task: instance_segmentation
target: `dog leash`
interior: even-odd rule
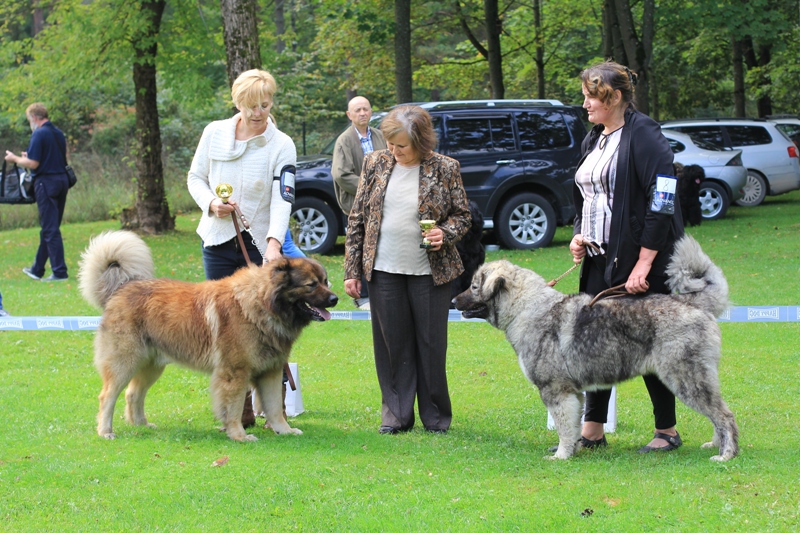
[[[595,295],[588,305],[591,308],[598,301],[605,298],[615,298],[631,294],[625,290],[625,283],[606,289]],[[548,286],[552,287],[578,267],[581,263],[576,263],[565,272],[547,283]],[[590,248],[595,252],[599,254],[602,253],[601,249],[592,242],[583,240],[582,245]]]
[[[559,276],[548,282],[547,285],[551,287],[555,286],[558,282],[569,274],[577,268],[581,263],[576,263],[571,266],[568,270]],[[598,254],[602,253],[600,248],[591,242],[583,240],[582,245],[587,246],[593,249]]]
[[[603,290],[594,297],[589,304],[590,309],[597,301],[606,298],[612,298],[619,297],[632,294],[625,290],[625,283]]]
[[[240,218],[246,231],[250,231],[249,224],[237,205],[233,205],[237,215],[231,217],[233,221],[238,241],[242,250],[246,263],[249,267],[254,266],[245,247],[244,241],[237,219]],[[292,391],[296,391],[296,386],[288,362],[284,365],[284,370],[290,387]]]

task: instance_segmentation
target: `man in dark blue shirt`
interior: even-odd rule
[[[49,121],[46,107],[40,103],[33,103],[26,109],[26,116],[33,132],[27,151],[18,156],[6,150],[5,160],[32,170],[34,179],[34,191],[39,213],[41,227],[39,247],[32,266],[23,268],[23,272],[34,279],[45,281],[62,281],[68,279],[67,267],[65,262],[63,242],[60,230],[69,184],[65,168],[66,164],[66,142],[64,134]],[[45,278],[45,265],[49,258],[52,274]]]

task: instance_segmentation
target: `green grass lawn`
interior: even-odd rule
[[[500,332],[483,323],[451,323],[449,333],[448,369],[454,413],[452,429],[447,435],[430,435],[418,429],[398,436],[378,435],[380,398],[373,362],[369,322],[338,320],[309,326],[294,347],[293,360],[298,363],[306,412],[290,422],[304,431],[302,436],[276,436],[270,430],[254,429],[258,443],[235,443],[215,429],[205,375],[170,366],[148,396],[147,411],[157,430],[130,426],[122,418],[124,398],[117,403],[114,441],[99,439],[94,430],[100,381],[92,363],[92,332],[0,332],[0,531],[592,531],[615,532],[797,531],[800,527],[800,454],[797,425],[791,421],[798,406],[800,323],[725,323],[723,330],[722,391],[741,428],[741,455],[724,465],[708,461],[715,451],[698,448],[712,436],[708,420],[679,404],[677,425],[686,445],[674,453],[639,456],[636,451],[652,434],[651,404],[640,378],[619,386],[617,432],[609,436],[609,448],[594,452],[584,451],[567,462],[543,459],[558,436],[545,428],[547,413],[535,390],[521,374],[513,351]],[[758,208],[731,207],[727,217],[689,230],[727,274],[734,305],[800,305],[800,192],[771,198]],[[49,285],[28,279],[20,270],[31,263],[38,240],[37,229],[0,231],[0,285],[6,309],[17,316],[98,315],[79,295],[76,278],[78,258],[91,235],[119,226],[113,221],[66,225],[63,230],[71,280]],[[195,216],[180,216],[176,233],[146,239],[153,249],[159,275],[193,281],[204,279]],[[569,268],[569,228],[560,228],[552,247],[534,252],[491,252],[487,259],[507,258],[552,279]],[[354,309],[342,285],[343,245],[332,255],[321,258],[341,299],[338,310]],[[570,274],[556,288],[565,292],[576,291],[578,274]],[[213,468],[212,462],[227,456],[226,465]]]

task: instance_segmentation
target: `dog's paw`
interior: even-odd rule
[[[247,434],[242,440],[242,442],[253,442],[258,441],[258,439],[255,435]]]
[[[711,461],[718,462],[723,462],[727,461],[732,458],[721,455],[715,455],[710,458]]]
[[[300,429],[296,428],[292,428],[287,425],[288,426],[284,429],[282,430],[278,430],[274,428],[273,429],[277,435],[289,435],[293,434],[296,435],[300,435],[303,433]]]
[[[562,457],[557,454],[553,454],[555,455],[549,455],[545,456],[545,459],[552,460],[552,461],[559,460],[565,460],[570,458],[568,457]]]
[[[701,449],[714,448],[718,446],[712,441],[713,442],[708,442],[704,443],[701,445]]]
[[[100,433],[99,435],[104,438],[108,440],[114,440],[116,437],[115,433],[111,432],[107,432],[105,433]]]

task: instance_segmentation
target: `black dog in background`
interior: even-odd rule
[[[470,229],[461,240],[455,244],[461,258],[465,270],[459,277],[451,282],[451,299],[469,288],[474,274],[479,267],[485,262],[485,249],[481,241],[484,224],[483,216],[474,200],[469,202],[472,224]],[[454,308],[452,302],[450,308]]]
[[[683,166],[676,162],[676,174],[678,178],[677,187],[677,191],[682,213],[684,226],[693,226],[700,225],[702,221],[702,210],[699,198],[700,186],[705,177],[704,169],[698,165],[689,165]]]

